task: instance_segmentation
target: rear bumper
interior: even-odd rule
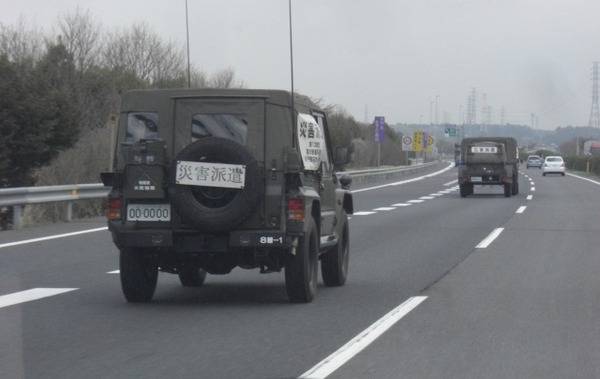
[[[498,185],[509,184],[513,182],[512,177],[503,177],[496,175],[491,175],[487,174],[485,175],[472,175],[469,177],[459,177],[459,184],[486,185]]]
[[[205,234],[197,231],[162,229],[154,228],[136,229],[114,222],[109,222],[109,228],[112,234],[114,243],[119,247],[142,247],[167,248],[184,252],[222,252],[237,248],[287,248],[291,246],[291,238],[281,231],[273,230],[238,230],[227,233],[217,234]]]

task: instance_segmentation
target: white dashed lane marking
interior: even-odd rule
[[[352,216],[360,216],[376,214],[378,212],[395,210],[399,207],[407,207],[416,204],[422,203],[428,200],[436,199],[436,198],[452,192],[457,191],[459,187],[456,186],[451,188],[433,193],[427,196],[423,196],[418,199],[413,199],[408,201],[404,203],[396,203],[389,206],[375,208],[370,211],[365,211],[355,212]]]

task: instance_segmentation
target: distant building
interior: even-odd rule
[[[600,141],[596,140],[591,140],[584,142],[583,151],[585,156],[586,155],[600,155]]]

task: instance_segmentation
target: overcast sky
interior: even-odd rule
[[[553,129],[558,126],[588,126],[592,104],[592,69],[594,61],[600,61],[600,0],[292,0],[294,79],[296,91],[343,107],[359,121],[372,121],[375,116],[384,116],[387,123],[435,123],[437,106],[438,122],[460,123],[466,119],[468,96],[476,89],[476,122],[484,120],[483,108],[489,106],[491,122],[530,125],[544,129]],[[188,0],[191,60],[196,67],[208,74],[231,67],[247,87],[290,89],[290,68],[288,0]],[[20,17],[50,32],[60,16],[80,10],[89,12],[106,32],[143,22],[166,39],[182,44],[186,42],[185,0],[0,0],[0,22],[6,26],[15,25]]]

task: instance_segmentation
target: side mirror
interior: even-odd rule
[[[349,148],[347,147],[337,147],[336,149],[334,162],[336,166],[343,166],[349,163]]]

